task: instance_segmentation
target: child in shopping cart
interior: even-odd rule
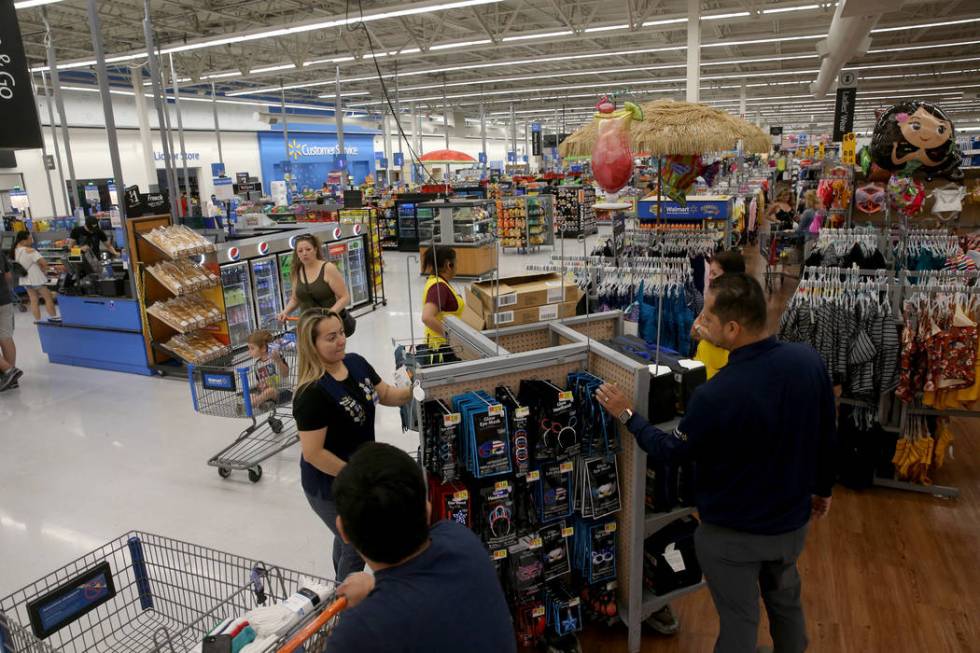
[[[250,334],[247,340],[248,351],[252,359],[252,374],[251,401],[253,406],[275,406],[287,404],[292,398],[292,390],[289,386],[289,367],[275,341],[275,337],[269,330],[261,329]]]

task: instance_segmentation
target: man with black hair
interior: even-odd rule
[[[70,233],[69,238],[70,243],[74,246],[78,246],[83,251],[90,250],[98,261],[103,244],[109,252],[114,256],[119,256],[111,240],[104,231],[100,227],[98,218],[94,216],[87,216],[82,224],[73,228]]]
[[[700,336],[731,352],[728,365],[693,393],[687,411],[672,434],[664,432],[633,413],[623,392],[611,384],[602,386],[596,394],[602,407],[622,420],[648,455],[663,462],[695,461],[697,467],[695,497],[702,522],[695,535],[696,553],[721,620],[715,653],[740,653],[756,651],[760,591],[768,613],[775,650],[784,653],[804,652],[807,640],[796,561],[802,550],[810,517],[822,517],[830,510],[836,425],[834,397],[828,372],[820,356],[809,345],[779,342],[766,334],[767,308],[764,293],[757,280],[739,272],[718,277],[707,292]]]
[[[694,358],[705,365],[707,379],[712,379],[718,371],[728,363],[728,351],[712,343],[701,336],[701,313],[695,320],[691,332],[691,337],[699,342]],[[712,282],[724,274],[731,273],[744,273],[746,269],[744,258],[740,252],[733,250],[725,250],[715,254],[710,261],[708,272],[708,289]]]
[[[334,481],[332,488],[338,510],[337,529],[346,542],[352,543],[375,575],[359,572],[350,574],[338,590],[349,602],[328,642],[331,653],[416,652],[467,651],[481,653],[507,653],[517,651],[515,634],[504,595],[488,553],[478,537],[465,526],[444,520],[429,528],[431,510],[421,469],[406,453],[389,445],[371,442],[360,447]]]

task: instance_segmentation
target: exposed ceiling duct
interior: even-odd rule
[[[871,46],[871,32],[884,12],[899,11],[906,0],[841,0],[832,19],[827,38],[816,43],[816,50],[822,61],[818,77],[810,86],[814,97],[819,99],[825,97],[833,86],[842,67],[850,61],[867,53]]]

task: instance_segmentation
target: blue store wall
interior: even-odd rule
[[[311,188],[319,190],[330,171],[337,170],[337,142],[335,126],[327,124],[306,124],[290,122],[288,132],[289,146],[289,160],[297,189]],[[374,131],[355,126],[345,126],[344,133],[347,167],[355,184],[362,184],[367,174],[375,174]],[[281,125],[272,125],[273,131],[258,133],[263,189],[270,189],[272,180],[283,180],[282,164],[285,156]]]

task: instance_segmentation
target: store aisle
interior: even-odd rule
[[[198,415],[193,410],[186,380],[163,379],[48,364],[29,314],[18,314],[15,334],[19,365],[25,372],[20,389],[0,394],[0,583],[0,595],[7,594],[130,529],[145,530],[324,575],[332,575],[330,533],[311,512],[299,486],[299,446],[294,447],[263,463],[263,479],[253,485],[242,471],[223,481],[205,461],[235,438],[249,422]],[[408,286],[411,282],[416,338],[421,335],[419,298],[425,278],[405,271],[409,254],[385,252],[388,305],[362,317],[347,349],[362,354],[389,380],[394,370],[391,339],[408,340],[410,332]],[[378,412],[378,439],[414,451],[418,437],[402,433],[397,409],[383,409]],[[502,255],[501,275],[522,274],[529,263],[547,263],[554,252],[546,248],[536,255]],[[567,254],[582,254],[582,244],[569,239],[565,245]],[[589,248],[607,235],[588,239]]]

